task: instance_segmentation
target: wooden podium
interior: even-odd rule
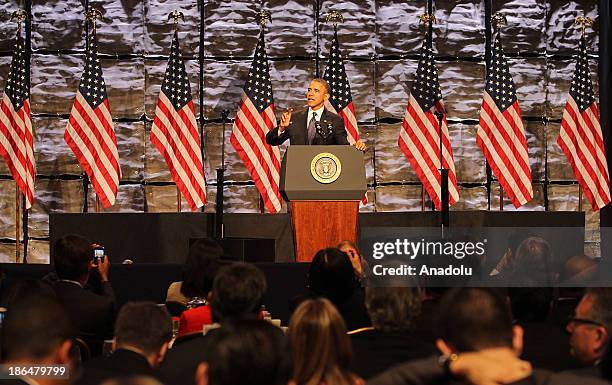
[[[286,201],[290,203],[296,262],[310,262],[318,250],[334,246],[343,240],[357,241],[357,219],[359,204],[367,189],[363,153],[351,146],[289,146],[282,161],[280,187],[281,194]]]

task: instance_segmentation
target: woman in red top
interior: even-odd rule
[[[168,291],[167,302],[179,302],[187,308],[180,315],[178,336],[194,333],[201,333],[204,325],[209,325],[213,322],[209,302],[209,298],[215,276],[222,263],[223,250],[217,242],[211,239],[203,239],[195,242],[190,248],[183,270],[183,281],[173,283]]]

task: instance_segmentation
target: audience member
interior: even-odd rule
[[[436,344],[439,350],[446,356],[463,352],[474,351],[490,348],[505,349],[519,356],[522,351],[523,345],[523,330],[520,326],[514,325],[509,308],[502,297],[494,291],[489,289],[466,288],[448,290],[439,306],[436,321],[436,329],[438,337]]]
[[[558,273],[559,267],[557,262],[554,257],[550,244],[544,239],[540,237],[529,237],[522,242],[516,250],[516,254],[513,260],[513,265],[511,279],[512,286],[516,286],[520,284],[524,286],[551,287],[557,282],[559,274]]]
[[[522,327],[513,324],[509,309],[504,299],[492,290],[480,288],[462,288],[449,290],[440,305],[437,322],[438,338],[436,345],[444,357],[443,365],[436,367],[431,359],[409,363],[395,367],[373,379],[369,384],[374,385],[445,384],[453,382],[451,375],[460,376],[471,383],[480,384],[510,383],[523,384],[596,384],[598,380],[580,378],[565,374],[555,375],[550,372],[532,369],[529,363],[518,358],[522,348]],[[460,359],[470,358],[465,362]]]
[[[66,365],[66,372],[70,378],[74,373],[74,369],[70,355],[72,344],[72,339],[75,335],[75,331],[70,319],[67,315],[64,308],[57,299],[51,296],[37,295],[32,294],[24,297],[12,304],[2,325],[2,350],[3,364],[14,366],[59,365]],[[44,385],[70,383],[70,379],[60,380],[49,377],[21,377],[14,380],[0,380],[0,384],[33,384]]]
[[[196,374],[196,385],[289,385],[291,376],[291,358],[286,339],[281,330],[270,323],[262,320],[250,319],[234,319],[226,322],[210,336],[210,350],[205,361],[199,365]]]
[[[491,276],[495,276],[499,275],[504,276],[510,274],[513,268],[516,251],[523,240],[533,235],[530,231],[526,231],[522,229],[515,229],[514,231],[510,232],[508,236],[506,249],[505,249],[503,254],[493,270],[488,274]]]
[[[223,254],[223,250],[217,242],[211,239],[203,239],[195,242],[190,248],[186,263],[183,269],[183,281],[172,283],[168,289],[167,306],[172,307],[171,302],[179,302],[187,308],[180,313],[180,318],[178,336],[194,333],[201,332],[204,325],[212,324],[212,315],[209,302],[214,278],[221,264],[220,259]]]
[[[83,238],[77,235],[68,235],[55,242],[53,249],[52,261],[59,281],[55,282],[54,287],[58,297],[67,309],[69,315],[78,329],[80,337],[89,344],[93,355],[100,354],[103,340],[112,337],[112,332],[115,315],[115,302],[113,289],[109,281],[109,269],[110,265],[107,255],[99,262],[95,262],[93,258],[93,246]],[[102,283],[102,296],[84,288],[93,269],[99,272]]]
[[[300,304],[291,317],[288,334],[293,360],[293,378],[297,385],[318,385],[322,384],[339,385],[351,385],[362,384],[363,380],[350,371],[351,351],[351,341],[347,333],[345,322],[331,302],[324,298],[306,300]]]
[[[579,256],[574,256],[568,259],[565,264],[560,279],[563,283],[563,285],[568,285],[577,287],[580,286],[584,286],[594,282],[596,279],[598,271],[598,264],[599,260],[585,255],[581,255]]]
[[[16,303],[27,295],[38,295],[58,298],[55,291],[51,285],[42,280],[26,278],[27,279],[16,280],[12,281],[10,285],[6,286],[3,295],[2,306],[8,309],[12,307],[14,303]]]
[[[575,372],[582,374],[590,374],[596,376],[601,376],[601,363],[609,347],[610,335],[610,330],[612,330],[612,288],[589,288],[579,303],[575,310],[575,315],[570,320],[566,328],[570,334],[570,354],[578,360],[586,369]]]
[[[163,360],[167,351],[169,343],[172,337],[172,325],[170,317],[164,309],[151,302],[133,302],[124,305],[118,315],[115,326],[115,332],[114,353],[108,357],[99,357],[85,363],[82,377],[78,381],[78,385],[98,385],[107,379],[116,378],[125,378],[135,376],[142,376],[157,377],[156,369]]]
[[[310,265],[308,280],[311,296],[320,296],[329,299],[335,306],[342,316],[349,330],[353,330],[371,325],[365,308],[364,299],[364,290],[359,286],[354,274],[353,267],[347,254],[336,248],[327,248],[317,252]]]
[[[536,288],[528,287],[516,287],[508,289],[508,295],[515,323],[519,324],[524,329],[524,348],[521,357],[532,363],[534,367],[556,371],[569,369],[576,367],[567,349],[569,343],[569,335],[565,332],[563,322],[555,321],[551,314],[554,301],[554,289],[549,287]]]
[[[414,334],[419,336],[423,341],[427,341],[431,346],[435,346],[436,337],[434,331],[434,321],[436,312],[443,295],[449,288],[431,287],[427,287],[425,288],[421,288],[421,302],[420,313],[415,320]]]
[[[169,286],[167,293],[166,301],[179,302],[187,307],[191,301],[194,305],[202,302],[208,302],[213,280],[216,273],[219,267],[219,260],[223,255],[223,249],[214,239],[207,239],[198,240],[191,245],[182,271],[182,281],[174,282]]]
[[[349,240],[345,240],[340,242],[336,247],[343,252],[347,254],[353,267],[354,272],[356,277],[360,281],[364,279],[369,272],[369,267],[365,259],[364,259],[355,243]]]
[[[258,316],[267,287],[266,277],[260,269],[254,265],[246,263],[234,263],[234,264],[221,268],[213,284],[213,297],[211,304],[214,321],[222,323],[225,319],[246,317],[255,318]]]
[[[435,350],[431,342],[414,333],[415,321],[421,311],[421,294],[418,288],[398,287],[380,287],[376,288],[366,288],[365,303],[373,327],[359,329],[350,333],[352,342],[353,350],[352,370],[363,378],[368,379],[395,365],[408,360],[427,357],[435,354]]]
[[[266,279],[262,271],[254,265],[243,263],[236,263],[222,267],[214,279],[211,305],[214,321],[222,325],[229,320],[239,318],[256,318],[262,304],[262,300],[267,288]],[[199,363],[207,360],[207,353],[210,349],[209,344],[210,335],[214,334],[214,330],[204,335],[193,335],[183,341],[177,340],[174,346],[169,352],[161,368],[168,385],[189,385],[194,384],[194,374]]]

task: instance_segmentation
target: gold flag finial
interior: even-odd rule
[[[575,25],[579,25],[581,29],[582,35],[583,36],[585,35],[587,26],[592,26],[593,22],[592,18],[585,16],[577,16],[575,20]]]
[[[18,24],[18,29],[21,34],[22,24],[27,18],[27,14],[24,10],[20,9],[18,10],[17,10],[12,13],[11,20],[16,19]]]
[[[101,20],[102,18],[102,14],[100,10],[96,8],[92,8],[88,10],[86,18],[92,23],[93,32],[95,36],[96,30],[96,24],[97,20]]]
[[[336,10],[332,10],[332,11],[328,13],[325,17],[326,22],[331,22],[335,28],[339,23],[340,23],[344,22],[344,18],[340,12]]]
[[[261,28],[265,27],[266,22],[268,21],[272,22],[271,15],[271,14],[268,10],[262,9],[260,11],[256,13],[256,18]]]
[[[432,14],[426,13],[424,14],[419,16],[419,18],[420,22],[427,25],[427,24],[431,25],[435,23],[436,21],[436,19],[434,15]]]
[[[502,13],[501,12],[497,12],[492,16],[491,21],[494,28],[498,31],[500,30],[501,26],[507,25],[507,20],[506,16]]]
[[[172,19],[174,23],[175,29],[179,28],[178,27],[179,20],[184,22],[184,15],[182,12],[175,9],[168,15],[168,20],[170,20]]]

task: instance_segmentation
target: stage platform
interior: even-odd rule
[[[215,215],[207,213],[109,213],[103,214],[83,213],[79,214],[50,214],[50,234],[51,248],[57,239],[67,234],[78,234],[104,246],[112,263],[120,263],[128,259],[138,264],[145,263],[183,263],[191,240],[213,236],[215,225]],[[273,214],[232,213],[224,215],[225,237],[234,238],[267,239],[274,241],[273,255],[256,255],[260,250],[249,250],[255,254],[254,261],[294,262],[293,238],[289,214]],[[450,226],[456,227],[563,227],[584,228],[585,222],[584,213],[574,212],[545,212],[523,211],[506,212],[492,211],[450,211]],[[439,212],[393,212],[359,213],[359,230],[375,227],[439,227]],[[581,252],[583,239],[575,239],[577,251]],[[316,237],[320,229],[312,229],[312,236]]]
[[[80,234],[105,246],[111,261],[111,281],[116,291],[119,304],[134,300],[148,300],[158,303],[164,302],[167,288],[171,282],[180,280],[182,264],[187,253],[190,239],[213,236],[215,214],[199,213],[171,213],[157,214],[131,213],[127,214],[53,214],[50,218],[50,235],[52,243],[60,237],[70,233]],[[279,318],[286,322],[291,312],[290,306],[292,299],[306,294],[308,263],[293,263],[293,241],[289,214],[226,214],[225,219],[225,235],[229,237],[263,239],[275,240],[272,259],[277,263],[257,263],[267,276],[268,290],[264,302],[275,318]],[[570,227],[584,229],[584,214],[575,212],[451,212],[451,227]],[[438,212],[396,212],[392,213],[364,213],[359,215],[359,225],[361,232],[368,228],[393,227],[438,227]],[[9,280],[24,278],[40,278],[52,270],[50,265],[1,264],[1,269]],[[581,251],[584,238],[567,239],[568,245]],[[121,264],[126,259],[130,259],[133,264]],[[314,237],[318,229],[313,229]]]

